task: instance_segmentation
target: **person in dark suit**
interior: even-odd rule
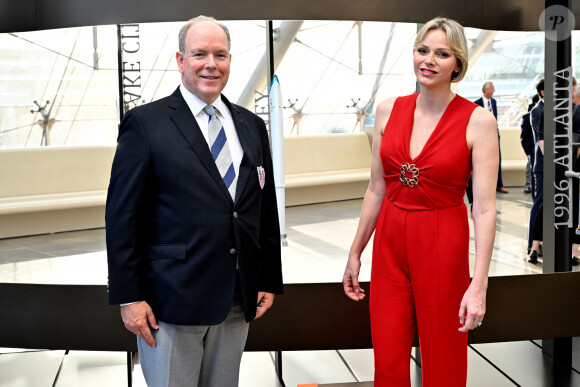
[[[228,80],[231,60],[228,28],[211,18],[201,16],[187,22],[180,31],[176,59],[182,82],[172,95],[128,111],[120,126],[117,149],[112,168],[106,211],[106,233],[109,277],[109,303],[121,305],[121,313],[125,327],[137,335],[140,358],[145,378],[149,386],[237,386],[240,362],[248,331],[248,322],[260,317],[271,307],[275,294],[283,293],[279,227],[271,156],[265,122],[250,111],[231,103],[221,93]]]
[[[526,165],[526,182],[524,190],[524,193],[532,193],[532,199],[534,195],[533,188],[532,167],[533,163],[534,147],[534,139],[530,121],[530,112],[539,100],[537,93],[532,99],[532,103],[528,107],[528,112],[523,115],[520,124],[521,129],[520,140],[522,148],[527,157],[528,161]]]
[[[534,136],[535,147],[534,150],[534,163],[532,168],[534,183],[534,194],[533,203],[530,214],[528,233],[528,251],[530,251],[530,258],[527,260],[531,263],[537,263],[540,252],[540,240],[534,238],[534,226],[539,212],[543,204],[543,138],[540,139],[538,130],[543,119],[544,101],[544,79],[541,79],[536,87],[540,100],[530,112],[530,122]]]
[[[493,96],[495,90],[493,82],[485,82],[482,87],[482,92],[483,96],[474,101],[474,103],[487,109],[492,112],[497,121],[498,116],[497,107],[497,103]],[[502,193],[508,193],[503,184],[501,166],[501,149],[499,129],[498,127],[498,142],[500,145],[499,156],[498,177],[497,182],[496,191]]]
[[[575,232],[580,230],[579,210],[580,202],[580,189],[578,180],[573,179],[572,211],[573,221],[573,226],[570,230],[570,240],[572,244],[572,250],[570,262],[572,266],[576,266],[580,265],[579,251],[580,247],[580,236]],[[573,144],[572,148],[573,154],[572,164],[574,172],[580,172],[580,148],[578,144],[580,144],[580,105],[578,104],[580,100],[578,92],[577,81],[575,77],[573,77],[573,89],[572,118]]]
[[[578,266],[580,262],[578,255],[580,244],[580,235],[576,234],[577,229],[580,229],[578,212],[579,200],[579,191],[578,180],[572,178],[572,211],[571,211],[573,227],[569,228],[569,240],[571,247],[570,266]],[[572,162],[572,168],[574,172],[580,172],[579,158],[580,156],[580,150],[577,145],[580,141],[580,107],[574,102],[572,102]],[[539,209],[535,217],[533,235],[532,254],[529,261],[536,264],[539,253],[536,248],[540,241],[543,240],[543,203],[540,203]],[[544,115],[542,110],[538,125],[538,143],[542,156],[544,153]],[[577,80],[573,76],[572,91],[572,96],[576,96],[577,86]]]

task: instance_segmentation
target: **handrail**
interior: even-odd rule
[[[107,306],[106,285],[55,285],[0,283],[0,309],[2,316],[2,328],[0,332],[0,347],[109,351],[136,351],[135,336],[124,329],[117,306]],[[264,317],[251,323],[245,351],[280,351],[371,348],[370,321],[368,310],[368,300],[371,296],[369,282],[360,285],[368,291],[364,301],[354,302],[345,296],[340,283],[285,284],[285,294],[277,297],[273,306]],[[577,314],[580,309],[580,297],[569,297],[580,293],[580,272],[493,277],[489,278],[486,316],[481,327],[470,332],[468,341],[474,344],[580,336],[580,325],[577,321]]]

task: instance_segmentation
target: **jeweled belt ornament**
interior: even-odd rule
[[[413,164],[405,163],[402,164],[400,169],[401,173],[400,176],[400,180],[404,186],[414,187],[419,184],[419,174],[420,170]]]

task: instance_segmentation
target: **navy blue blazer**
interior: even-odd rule
[[[530,120],[530,112],[527,112],[522,116],[520,125],[521,129],[520,140],[522,147],[526,155],[531,155],[534,151],[534,139],[531,125]]]
[[[222,98],[230,110],[244,154],[240,165],[235,202],[231,197],[218,171],[207,143],[190,109],[178,89],[170,96],[128,111],[120,126],[117,148],[112,169],[106,209],[106,234],[109,277],[109,303],[118,304],[142,300],[147,301],[160,321],[185,325],[211,325],[221,323],[229,312],[234,294],[237,260],[246,321],[254,320],[258,292],[283,293],[279,228],[272,163],[268,137],[264,121],[253,113]],[[261,182],[260,171],[265,175]]]
[[[530,112],[530,122],[534,136],[535,148],[534,155],[534,159],[533,172],[543,173],[543,154],[538,146],[539,136],[538,130],[541,122],[543,123],[544,100],[542,98],[532,109]]]
[[[492,111],[497,121],[498,114],[497,109],[497,103],[495,99],[494,98],[490,98],[491,103],[492,107]],[[474,101],[475,105],[476,104],[486,109],[488,108],[483,104],[483,98],[481,97]]]

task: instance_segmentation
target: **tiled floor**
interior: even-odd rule
[[[106,280],[105,234],[103,229],[83,231],[0,240],[0,282],[61,283],[104,284]],[[283,248],[283,266],[285,282],[340,282],[350,244],[355,233],[362,200],[338,202],[288,208],[286,216],[287,224],[288,246]],[[126,386],[125,354],[73,351],[28,351],[0,349],[0,387],[47,386]],[[574,365],[569,381],[555,384],[551,378],[551,363],[535,342],[484,344],[470,347],[468,386],[557,386],[561,385],[580,386],[580,342],[576,337]],[[373,358],[371,350],[338,351],[284,352],[283,357],[285,386],[295,386],[300,383],[334,383],[373,380]],[[531,265],[526,260],[526,230],[531,198],[519,188],[511,188],[509,194],[498,194],[498,216],[496,240],[489,275],[537,274],[542,272],[542,263]],[[244,353],[239,386],[248,387],[279,387],[274,368],[273,353]],[[361,280],[370,280],[371,247],[364,251]],[[411,360],[412,386],[420,386],[420,368]],[[133,372],[133,386],[145,386],[138,363]],[[473,239],[470,244],[470,265],[473,269],[475,249]]]

